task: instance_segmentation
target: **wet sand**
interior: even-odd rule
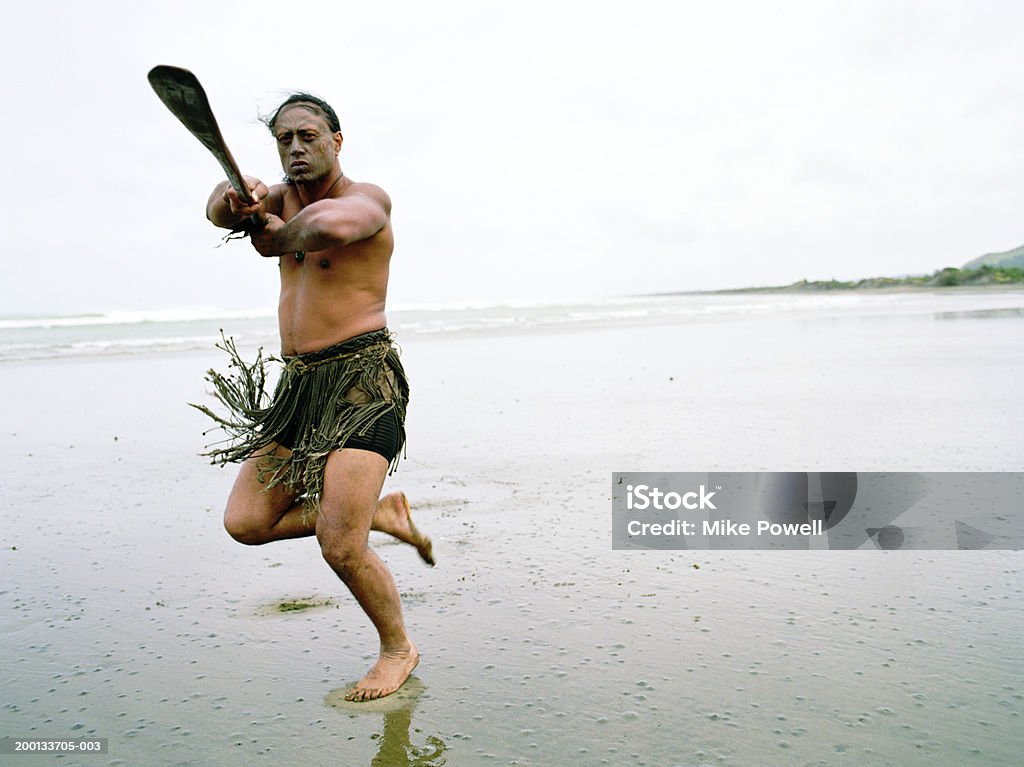
[[[1020,314],[988,315],[966,293],[962,299],[907,313],[817,310],[762,317],[400,339],[413,385],[408,458],[386,487],[408,492],[417,523],[434,538],[438,568],[425,567],[412,548],[374,537],[402,592],[408,625],[424,657],[407,689],[392,700],[351,705],[340,698],[375,660],[374,632],[308,539],[250,548],[232,542],[220,527],[221,507],[234,475],[198,458],[205,418],[183,404],[204,398],[203,370],[223,362],[213,353],[7,364],[0,371],[6,413],[0,443],[3,449],[3,736],[109,738],[109,755],[66,758],[18,756],[16,764],[157,765],[347,764],[1016,765],[1023,750],[1024,664],[1018,647],[1024,615],[1024,555],[1018,552],[623,552],[610,549],[611,471],[844,470],[1021,471],[1024,375]]]

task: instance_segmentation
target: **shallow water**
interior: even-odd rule
[[[4,401],[53,402],[47,411],[16,407],[5,416],[2,529],[3,734],[30,737],[107,737],[107,756],[17,757],[17,764],[316,765],[636,764],[659,765],[1017,765],[1023,748],[1024,664],[1019,650],[1024,604],[1021,552],[640,552],[611,550],[610,472],[626,470],[1021,470],[1024,367],[1006,349],[1022,337],[1019,317],[989,316],[982,322],[936,317],[979,308],[965,301],[895,313],[815,312],[645,326],[431,338],[403,344],[414,386],[408,459],[388,484],[409,491],[419,524],[435,538],[439,567],[428,569],[408,547],[374,539],[402,590],[407,622],[424,658],[402,697],[357,708],[338,699],[374,660],[370,625],[330,573],[310,539],[248,549],[227,539],[218,519],[233,473],[209,467],[198,457],[204,418],[182,404],[203,397],[202,371],[218,360],[206,354],[20,363],[0,368]],[[314,602],[309,609],[281,611],[281,603]]]

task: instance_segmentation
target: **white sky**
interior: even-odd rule
[[[220,237],[202,215],[207,194],[221,176],[216,162],[165,109],[147,85],[146,72],[161,62],[191,68],[204,84],[226,139],[244,172],[274,182],[281,175],[271,137],[255,118],[293,89],[311,90],[335,105],[345,137],[341,166],[351,178],[378,183],[393,197],[397,247],[392,269],[391,306],[471,300],[571,298],[787,283],[798,280],[922,273],[1024,243],[1024,4],[1017,2],[544,2],[486,3],[457,0],[426,2],[54,2],[8,2],[0,42],[6,179],[3,188],[1,314],[211,306],[228,308],[273,307],[277,268],[241,242],[215,249]]]

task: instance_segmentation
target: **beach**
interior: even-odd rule
[[[412,549],[373,534],[372,542],[395,576],[422,661],[404,690],[383,701],[352,705],[340,699],[376,658],[376,634],[310,539],[246,548],[227,537],[220,516],[235,473],[201,458],[209,420],[186,403],[211,401],[203,373],[226,362],[213,345],[222,327],[251,357],[259,345],[273,352],[273,319],[245,315],[127,321],[10,319],[0,354],[4,506],[2,543],[4,695],[0,735],[21,738],[107,738],[108,754],[5,756],[17,765],[479,765],[1018,765],[1024,748],[1024,663],[1018,646],[1024,619],[1024,554],[1018,551],[614,551],[611,542],[611,473],[618,471],[835,471],[1024,472],[1024,291],[1008,289],[775,296],[662,296],[555,305],[407,309],[391,316],[412,386],[406,458],[384,488],[408,493],[417,525],[434,538],[437,568],[426,568]]]

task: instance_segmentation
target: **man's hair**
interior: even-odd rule
[[[261,121],[273,132],[276,121],[281,112],[287,107],[298,104],[311,107],[313,111],[321,113],[326,120],[331,132],[340,132],[340,122],[333,108],[321,98],[305,92],[295,92],[286,98],[271,115],[260,117]]]

